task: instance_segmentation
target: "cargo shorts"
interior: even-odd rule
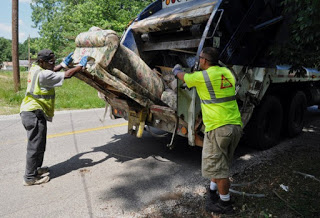
[[[229,171],[232,160],[234,153],[242,134],[242,129],[240,125],[226,125],[205,133],[204,143],[202,153],[202,176],[211,179],[218,179],[229,178]]]

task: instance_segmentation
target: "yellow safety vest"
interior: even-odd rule
[[[227,102],[236,100],[235,95],[235,91],[234,87],[235,85],[235,81],[229,79],[220,71],[214,73],[214,77],[218,78],[213,80],[217,80],[222,82],[220,83],[215,83],[215,87],[213,87],[213,86],[207,71],[202,71],[202,72],[205,82],[207,89],[210,95],[210,99],[205,100],[201,98],[201,103],[206,104],[210,104]]]
[[[236,100],[235,95],[235,80],[230,70],[224,67],[214,66],[204,71],[198,71],[191,74],[187,74],[183,77],[188,87],[192,87],[195,86],[201,101],[201,105],[203,121],[205,126],[205,131],[207,132],[222,126],[230,124],[237,125],[242,125],[241,117]]]
[[[54,87],[48,90],[42,90],[39,83],[39,76],[40,72],[44,70],[39,65],[33,64],[29,72],[28,79],[28,84],[26,92],[26,95],[22,102],[20,109],[20,112],[25,111],[32,111],[40,109],[43,110],[48,120],[52,120],[52,118],[54,115],[55,92],[55,91]]]

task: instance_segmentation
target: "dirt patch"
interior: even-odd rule
[[[293,148],[292,151],[277,155],[274,159],[265,163],[257,165],[233,177],[235,183],[242,183],[248,181],[252,181],[259,178],[257,182],[251,185],[236,189],[239,191],[247,193],[265,194],[265,198],[258,198],[234,195],[236,201],[235,206],[238,213],[244,216],[256,217],[260,216],[267,217],[320,217],[320,182],[312,178],[301,175],[298,172],[314,176],[316,178],[320,178],[320,146],[304,146],[306,147]]]

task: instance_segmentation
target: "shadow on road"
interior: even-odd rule
[[[197,176],[201,177],[200,169],[201,167],[201,148],[188,146],[186,139],[177,138],[175,147],[172,151],[166,147],[166,143],[170,141],[170,138],[154,138],[148,133],[144,133],[144,137],[141,140],[127,134],[117,135],[112,136],[112,141],[107,144],[94,148],[90,151],[80,153],[63,162],[57,164],[50,167],[52,179],[62,176],[76,170],[90,167],[104,162],[111,158],[115,158],[117,162],[126,163],[127,170],[122,170],[124,173],[116,175],[114,179],[121,180],[125,180],[128,182],[122,182],[113,187],[106,187],[106,192],[102,194],[101,198],[104,202],[113,199],[120,199],[123,204],[121,207],[127,210],[136,208],[144,205],[142,195],[146,196],[146,193],[156,192],[170,186],[173,181],[184,181],[185,175],[194,175],[197,170]],[[87,158],[83,158],[84,154],[101,153],[106,153],[105,158],[97,161]],[[148,199],[149,202],[154,199]]]
[[[169,150],[166,145],[170,138],[155,138],[145,132],[142,139],[138,139],[128,134],[116,135],[112,136],[112,141],[107,144],[97,147],[95,147],[90,151],[80,153],[63,162],[57,164],[50,167],[52,171],[51,178],[53,179],[64,175],[70,172],[86,167],[90,167],[103,162],[111,158],[115,158],[117,162],[125,163],[124,162],[140,158],[144,159],[152,157],[160,161],[171,161],[178,164],[200,168],[201,160],[201,148],[188,146],[186,139],[177,138],[175,147],[173,150]],[[102,152],[106,154],[106,157],[98,161],[94,161],[91,159],[81,157],[86,154],[95,153],[97,152]]]

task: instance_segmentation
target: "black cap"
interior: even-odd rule
[[[47,61],[53,58],[54,56],[54,52],[48,49],[44,49],[44,50],[39,51],[37,57],[38,62],[40,60],[42,60]]]

